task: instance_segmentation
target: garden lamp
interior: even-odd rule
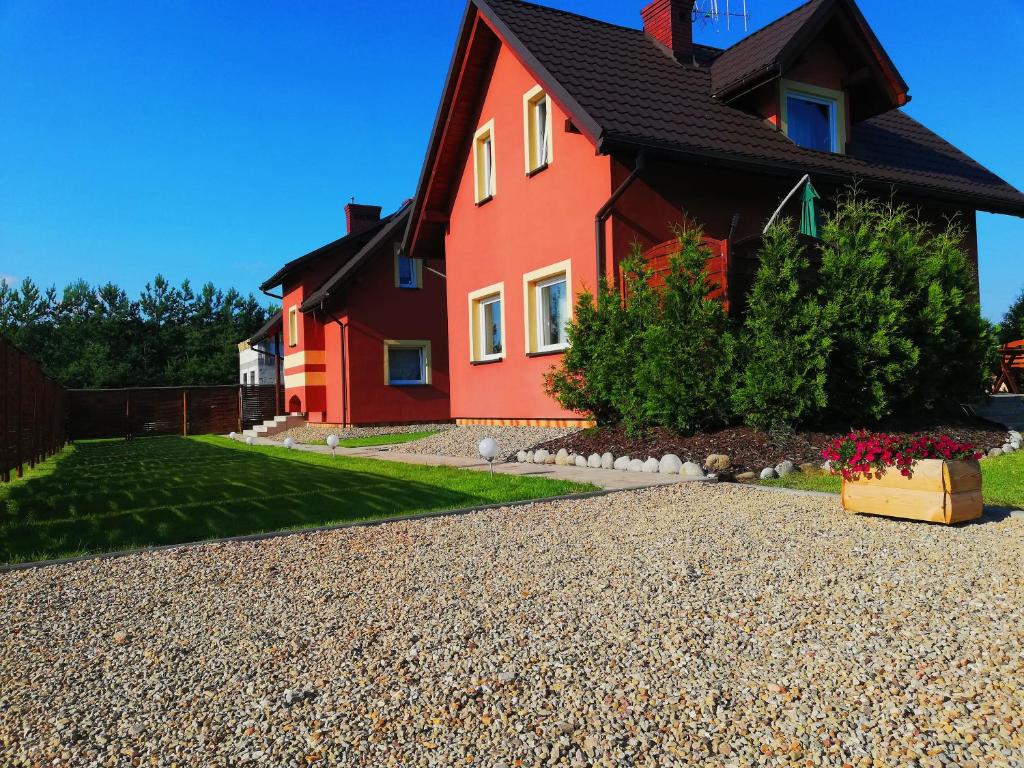
[[[245,441],[248,446],[252,446],[254,444],[254,440],[253,437],[249,436],[248,438],[247,436]]]
[[[229,433],[229,439],[234,440],[238,437],[237,436],[235,432],[233,431]]]
[[[336,456],[336,449],[340,441],[338,435],[334,434],[330,434],[326,439],[326,443],[332,452],[332,456]]]
[[[291,450],[294,448],[295,442],[292,437],[287,437],[283,442],[286,449]]]
[[[493,474],[493,462],[497,455],[498,451],[498,445],[495,439],[489,437],[482,440],[479,445],[479,452],[482,458],[488,462],[491,474]]]

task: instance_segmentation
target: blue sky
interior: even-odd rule
[[[188,0],[0,0],[0,274],[60,286],[80,276],[92,282],[113,280],[134,293],[158,271],[176,282],[184,278],[250,291],[282,263],[339,236],[344,228],[343,205],[351,198],[392,209],[413,193],[463,6],[458,0],[363,2],[352,1]],[[1024,38],[1024,2],[996,0],[978,6],[945,0],[907,3],[894,0],[862,0],[861,7],[911,87],[910,113],[1018,187],[1024,189],[1024,160],[1019,133],[1024,121],[1020,43]],[[996,319],[1024,285],[1024,219],[980,215],[982,310]],[[554,6],[637,27],[642,0],[545,0]],[[796,6],[799,0],[748,0],[754,29]],[[723,25],[697,30],[699,41],[726,46],[743,36],[737,24],[728,32]]]

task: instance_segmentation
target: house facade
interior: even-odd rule
[[[937,224],[954,215],[966,227],[972,256],[977,257],[976,210],[1024,216],[1024,195],[904,113],[910,90],[853,0],[812,0],[725,51],[692,43],[692,1],[656,0],[640,10],[643,29],[627,28],[516,0],[471,0],[462,24],[403,243],[408,256],[442,264],[446,274],[451,416],[460,423],[582,423],[587,415],[565,411],[544,392],[543,377],[566,348],[565,328],[577,292],[595,288],[601,276],[617,282],[620,262],[637,242],[652,261],[663,258],[675,224],[696,220],[704,229],[723,297],[734,308],[741,306],[743,287],[755,269],[761,230],[784,198],[806,174],[826,201],[855,181],[863,190],[911,203]]]
[[[264,326],[251,337],[238,344],[239,356],[239,383],[244,386],[274,385],[276,376],[278,385],[283,385],[283,377],[280,361],[283,355],[283,346],[281,338],[281,312],[273,315]]]
[[[353,204],[346,206],[347,235],[287,264],[260,287],[282,301],[284,400],[286,412],[305,414],[309,421],[346,425],[376,425],[447,421],[450,417],[446,306],[444,273],[430,267],[428,261],[407,259],[399,249],[411,210],[410,203],[383,219],[379,207]]]

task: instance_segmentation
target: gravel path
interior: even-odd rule
[[[0,765],[127,765],[405,766],[696,765],[1007,766],[1024,764],[1024,578],[1024,525],[1014,519],[952,528],[844,515],[832,499],[718,486],[681,485],[570,503],[549,502],[479,514],[83,563],[0,576]]]
[[[329,434],[336,434],[342,439],[347,439],[428,431],[444,431],[454,429],[455,425],[448,423],[423,424],[392,426],[372,426],[343,428],[337,425],[321,424],[306,424],[274,435],[271,439],[282,443],[287,437],[292,437],[297,443],[308,444],[323,444]]]
[[[499,444],[498,460],[501,461],[520,450],[529,448],[536,444],[559,438],[577,431],[575,428],[520,427],[474,426],[459,426],[440,434],[405,444],[402,449],[411,453],[419,453],[452,456],[479,457],[479,443],[486,437],[493,437]]]

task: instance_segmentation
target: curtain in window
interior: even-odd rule
[[[833,144],[831,111],[832,107],[828,104],[789,95],[787,99],[788,127],[788,135],[798,146],[821,151],[833,151]]]
[[[408,348],[392,347],[389,351],[388,357],[389,369],[389,379],[393,382],[418,382],[423,381],[423,350],[419,348]]]

